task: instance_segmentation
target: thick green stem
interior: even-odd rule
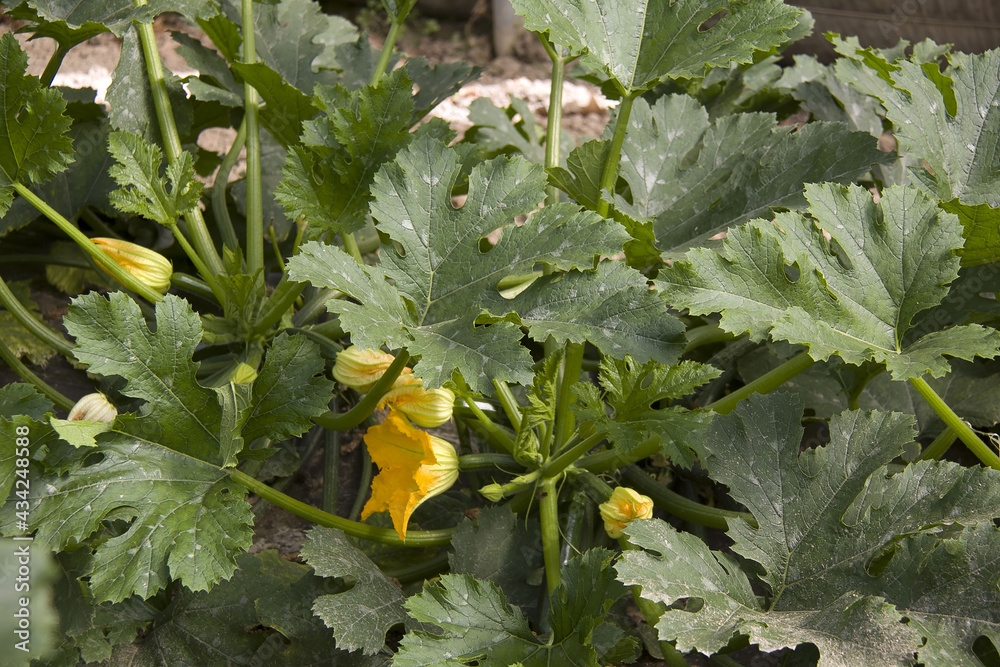
[[[521,420],[520,406],[506,382],[494,379],[493,383],[502,408],[507,416],[513,428],[516,430],[520,428]]]
[[[572,465],[588,451],[600,442],[604,437],[605,433],[595,433],[581,439],[574,443],[570,442],[568,448],[557,456],[549,460],[545,465],[543,469],[543,475],[546,477],[553,477],[559,474],[568,467]]]
[[[543,555],[548,592],[551,594],[559,585],[561,578],[560,536],[559,531],[557,478],[543,479],[540,485],[541,495],[539,508],[540,526],[543,549]]]
[[[21,183],[13,183],[12,187],[23,197],[64,232],[97,262],[100,266],[106,270],[124,287],[135,292],[145,299],[154,303],[159,302],[163,297],[159,293],[138,280],[99,249],[88,237]]]
[[[684,352],[686,354],[700,347],[716,343],[733,341],[736,337],[732,334],[725,331],[718,326],[713,324],[709,324],[692,328],[686,333],[687,343]]]
[[[140,39],[157,118],[168,163],[172,164],[181,156],[182,148],[171,105],[162,63],[157,49],[155,36],[151,23],[137,23],[135,26]],[[221,260],[215,248],[200,209],[196,205],[184,213],[193,244],[212,276],[224,273]],[[146,5],[146,0],[133,0],[136,6]]]
[[[279,322],[292,306],[305,287],[306,283],[290,281],[285,274],[267,302],[267,309],[261,314],[260,318],[254,325],[251,331],[252,338],[261,335]]]
[[[246,182],[247,193],[246,198],[246,240],[248,272],[252,275],[263,268],[263,200],[259,114],[259,95],[253,86],[244,82],[244,104],[246,131],[246,157],[247,161]],[[251,64],[257,61],[255,46],[255,30],[253,22],[253,0],[241,0],[241,17],[243,29],[242,59],[244,63]]]
[[[954,431],[957,435],[983,464],[995,469],[1000,469],[1000,457],[987,446],[964,420],[959,417],[930,386],[923,378],[911,378],[910,383],[945,423],[947,427]]]
[[[916,460],[938,460],[945,454],[957,438],[957,434],[950,427],[946,427],[944,431],[931,442],[921,453]]]
[[[235,251],[240,248],[239,241],[232,223],[227,204],[226,194],[228,189],[229,176],[239,159],[239,155],[245,144],[246,136],[246,118],[244,117],[233,143],[220,165],[215,178],[211,198],[214,219],[224,245]]]
[[[400,17],[392,17],[390,27],[378,59],[369,82],[369,86],[377,86],[385,72],[387,68],[393,52],[397,39],[405,18],[405,14]]]
[[[750,513],[727,510],[705,506],[674,492],[659,484],[650,476],[633,464],[622,469],[623,481],[637,491],[651,498],[656,506],[686,521],[712,528],[727,530],[731,520],[743,520],[755,529],[759,525]]]
[[[337,414],[330,412],[314,419],[315,423],[328,429],[342,431],[351,429],[359,425],[373,412],[382,396],[391,388],[409,359],[408,352],[401,351],[383,375],[355,406],[345,413]]]
[[[502,469],[509,470],[521,467],[514,457],[506,454],[486,453],[474,454],[463,455],[459,457],[459,469],[464,472],[469,472],[479,470],[489,470]]]
[[[485,414],[472,398],[465,398],[464,401],[469,409],[477,419],[480,425],[487,435],[489,442],[503,453],[512,455],[514,451],[514,440],[501,429],[491,420]]]
[[[552,61],[550,96],[548,111],[548,123],[546,128],[545,161],[546,169],[558,167],[561,161],[561,126],[563,99],[563,87],[567,60],[560,54],[555,46],[550,43],[546,35],[539,33],[539,37],[546,49]],[[561,196],[560,191],[555,185],[547,185],[545,205],[550,206],[560,202]]]
[[[0,337],[0,358],[23,380],[32,385],[58,407],[68,412],[74,406],[74,402],[53,388],[42,380],[23,364]]]
[[[634,94],[627,94],[622,97],[617,112],[614,131],[602,171],[599,189],[597,212],[600,216],[607,217],[610,211],[610,202],[604,198],[604,192],[608,190],[610,198],[614,198],[621,152],[627,130],[631,109],[635,99]]]
[[[743,400],[754,393],[766,394],[779,387],[790,379],[812,366],[816,362],[805,352],[800,352],[769,372],[728,395],[710,404],[706,408],[721,414],[728,414]]]
[[[340,459],[340,431],[325,431],[322,506],[323,510],[330,513],[336,513],[337,508],[339,485]],[[336,411],[337,399],[333,398],[332,409]]]
[[[350,520],[356,520],[361,513],[367,493],[371,483],[373,463],[366,446],[359,452],[362,460],[362,469],[358,479],[358,488],[349,515]]]
[[[43,72],[40,78],[41,84],[46,87],[51,86],[52,82],[60,67],[66,55],[73,46],[66,47],[61,42],[57,42],[55,51],[49,59]]]
[[[384,575],[403,584],[425,580],[438,574],[447,569],[449,561],[449,551],[445,550],[425,560],[412,563],[401,564],[381,569]]]
[[[207,283],[191,275],[174,271],[171,277],[171,286],[179,290],[184,291],[197,296],[207,301],[214,301],[215,297]]]
[[[575,420],[571,408],[574,400],[572,388],[580,379],[584,349],[584,344],[567,342],[563,359],[562,375],[557,398],[554,425],[555,432],[554,451],[558,452],[569,440],[575,428]],[[542,456],[547,458],[549,452],[542,452]]]
[[[364,261],[355,237],[352,233],[342,232],[341,236],[344,250],[353,257],[358,264],[364,266]]]
[[[336,297],[341,293],[335,290],[319,289],[313,296],[309,298],[293,316],[292,321],[295,326],[304,326],[327,311],[326,306],[327,301]]]
[[[188,257],[211,290],[219,304],[224,303],[225,297],[217,282],[216,277],[205,263],[192,245],[187,239],[176,224],[168,227]]]
[[[34,317],[32,313],[20,303],[4,281],[0,277],[0,303],[14,318],[18,322],[33,335],[47,345],[68,358],[72,358],[72,351],[75,345],[65,339],[59,334]]]
[[[443,546],[449,544],[454,529],[448,529],[429,531],[408,531],[406,541],[401,540],[394,530],[378,528],[333,515],[301,502],[275,489],[236,469],[225,469],[232,479],[246,487],[252,492],[274,504],[296,515],[319,525],[338,529],[349,535],[363,539],[388,544],[411,547],[424,547]]]

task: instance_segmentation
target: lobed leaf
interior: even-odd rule
[[[110,168],[110,174],[121,187],[108,195],[118,211],[136,214],[169,227],[175,225],[184,212],[196,206],[203,188],[202,183],[196,180],[191,155],[185,151],[161,173],[163,153],[157,145],[148,143],[138,133],[114,132],[109,137],[109,151],[118,163]]]
[[[773,338],[808,345],[811,357],[822,361],[835,353],[848,363],[860,364],[867,360],[885,364],[895,380],[947,373],[945,355],[970,360],[975,356],[993,357],[1000,353],[1000,339],[995,331],[975,325],[958,326],[903,343],[905,334],[914,326],[915,315],[940,303],[947,293],[947,284],[956,279],[959,261],[954,252],[961,244],[957,220],[915,188],[893,187],[886,190],[877,204],[864,188],[827,185],[809,185],[806,194],[815,223],[794,214],[779,214],[773,224],[758,220],[729,232],[721,254],[705,249],[691,250],[685,260],[663,270],[657,284],[676,307],[688,307],[693,314],[722,313],[721,325],[730,332],[749,332],[752,339],[761,339],[770,332]]]
[[[301,550],[301,556],[314,568],[317,575],[353,580],[353,584],[345,591],[317,597],[311,608],[333,632],[339,646],[350,651],[360,651],[367,655],[375,655],[384,647],[386,634],[392,627],[406,620],[403,604],[404,597],[398,586],[383,575],[377,566],[360,550],[351,544],[341,532],[318,526],[309,532],[308,540]]]
[[[481,392],[491,392],[491,378],[529,385],[531,360],[521,343],[521,328],[506,320],[515,306],[500,298],[497,286],[508,276],[530,274],[539,262],[564,270],[593,270],[597,256],[617,253],[627,235],[616,224],[565,203],[534,210],[545,194],[542,170],[520,158],[498,158],[476,166],[469,176],[469,195],[462,208],[455,209],[450,195],[462,168],[457,154],[430,137],[419,137],[376,175],[373,191],[372,215],[395,244],[384,247],[379,268],[361,267],[342,251],[318,244],[307,244],[289,263],[290,276],[343,291],[362,305],[342,300],[330,304],[358,345],[366,347],[405,347],[420,359],[413,371],[431,386],[447,382],[456,369]],[[639,356],[675,359],[681,348],[674,338],[679,329],[665,312],[654,322],[650,314],[662,306],[654,293],[641,292],[644,281],[640,274],[601,269],[601,277],[615,276],[617,294],[643,297],[635,313],[619,317],[615,306],[602,300],[598,281],[580,276],[565,277],[567,290],[578,285],[577,301],[544,320],[538,316],[539,338],[553,335],[562,340],[589,340],[608,349],[613,341]],[[495,246],[482,239],[500,229]],[[522,226],[514,224],[514,216],[530,214]],[[524,299],[542,299],[535,290]]]
[[[701,456],[717,480],[728,486],[733,499],[747,507],[759,524],[758,529],[741,522],[729,525],[733,551],[760,564],[769,595],[759,602],[737,559],[710,551],[701,541],[658,522],[636,522],[625,531],[645,553],[627,552],[618,568],[624,583],[642,585],[644,597],[670,605],[680,598],[703,600],[705,606],[698,611],[668,610],[657,625],[662,640],[678,638],[680,648],[713,651],[726,644],[733,633],[747,634],[766,651],[810,641],[822,651],[820,664],[909,664],[928,636],[936,639],[968,633],[965,618],[983,618],[979,600],[951,598],[954,615],[933,629],[912,623],[913,591],[937,598],[938,572],[926,568],[926,559],[936,554],[952,578],[979,577],[971,558],[949,546],[938,527],[951,524],[955,535],[965,526],[986,522],[991,533],[996,504],[996,471],[933,461],[919,462],[891,475],[888,466],[912,436],[912,419],[897,414],[848,412],[832,418],[829,444],[800,452],[803,430],[800,424],[801,403],[791,396],[779,394],[745,400],[732,414],[715,418],[706,435]]]
[[[7,33],[0,37],[0,107],[4,119],[0,126],[0,215],[6,213],[13,199],[13,184],[30,185],[42,182],[65,169],[72,160],[72,143],[67,135],[71,122],[64,114],[66,104],[56,90],[42,87],[37,78],[26,75],[27,58],[13,34]]]
[[[623,93],[631,95],[648,89],[666,78],[702,76],[709,68],[726,65],[732,61],[750,62],[755,53],[769,50],[786,41],[785,32],[797,26],[800,11],[777,0],[760,0],[750,3],[727,0],[648,0],[628,5],[609,0],[584,1],[580,0],[513,0],[515,12],[525,17],[525,27],[547,35],[555,43],[584,53],[581,59],[584,64],[609,76]],[[725,10],[726,14],[710,27],[705,28],[708,21]]]

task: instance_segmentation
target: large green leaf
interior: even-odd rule
[[[917,53],[907,58],[861,48],[854,40],[839,40],[838,52],[847,57],[837,60],[836,75],[862,92],[881,100],[903,154],[913,158],[912,173],[916,181],[940,199],[949,203],[948,210],[959,214],[965,228],[966,243],[962,258],[965,264],[989,263],[1000,259],[1000,235],[997,231],[1000,217],[1000,117],[1000,49],[974,55],[958,54],[947,55],[949,65],[942,71],[936,59],[926,62]]]
[[[530,384],[530,356],[520,344],[521,329],[507,321],[475,327],[484,308],[500,319],[515,307],[498,296],[497,286],[504,277],[531,273],[539,261],[561,270],[593,270],[597,256],[618,253],[627,235],[614,223],[565,203],[534,210],[544,196],[543,170],[519,158],[498,158],[474,167],[469,177],[469,197],[460,209],[453,207],[450,196],[461,169],[458,154],[430,137],[420,137],[378,173],[373,188],[372,216],[396,245],[383,246],[380,268],[358,266],[347,254],[331,246],[308,244],[288,264],[293,278],[344,291],[362,305],[339,300],[330,304],[357,345],[403,347],[421,357],[414,372],[433,386],[449,380],[456,369],[479,391],[489,392],[492,378]],[[543,334],[563,340],[593,337],[596,344],[606,346],[607,337],[595,335],[596,329],[610,327],[595,298],[581,295],[579,303],[592,302],[586,314],[562,312],[565,322],[546,321],[536,312]],[[682,347],[678,344],[658,347],[659,356],[673,362]],[[665,311],[657,319],[666,331],[677,328]],[[500,239],[491,247],[483,238],[501,228]],[[622,349],[605,351],[629,353],[630,341],[622,337]],[[514,225],[514,216],[531,214],[522,226]],[[587,282],[581,277],[563,276],[563,280]],[[620,284],[623,295],[636,285]],[[649,356],[648,348],[637,351],[636,356]],[[587,292],[601,289],[591,283]],[[645,299],[659,299],[646,291]],[[642,300],[633,307],[646,308]]]
[[[777,0],[758,0],[748,3],[732,0],[642,0],[636,3],[622,3],[615,0],[513,0],[515,11],[525,16],[525,27],[548,35],[553,42],[586,53],[581,57],[584,64],[609,76],[623,93],[630,94],[648,89],[667,77],[702,76],[708,68],[725,65],[732,61],[750,62],[756,52],[768,51],[786,40],[785,32],[797,25],[800,11]],[[709,28],[703,29],[704,24],[722,11],[727,13]]]
[[[170,294],[156,307],[156,329],[152,333],[147,327],[137,304],[123,293],[116,292],[104,297],[92,292],[77,298],[64,320],[67,330],[77,339],[76,358],[89,366],[90,372],[105,376],[121,376],[126,382],[122,394],[147,402],[139,416],[127,425],[137,437],[154,437],[157,445],[170,448],[181,454],[218,465],[231,465],[243,443],[240,439],[222,432],[223,412],[215,391],[199,385],[195,377],[197,366],[192,356],[202,336],[201,323],[187,302]]]
[[[463,521],[456,529],[451,542],[453,550],[449,555],[450,572],[457,574],[468,574],[479,580],[492,582],[502,589],[508,602],[525,610],[535,608],[541,591],[541,571],[543,564],[537,520],[523,521],[506,506],[487,506],[482,509],[473,521]]]
[[[138,664],[154,666],[228,664],[243,665],[269,664],[277,667],[311,665],[374,667],[386,663],[381,659],[369,659],[338,649],[329,630],[310,611],[311,600],[322,589],[323,581],[311,573],[309,567],[282,559],[275,551],[265,551],[258,554],[239,556],[239,571],[231,579],[206,592],[180,591],[156,617],[153,626],[137,643],[137,647],[119,647],[111,664]]]
[[[939,198],[946,201],[957,198],[968,204],[986,204],[1000,206],[1000,108],[1000,49],[977,55],[955,54],[949,57],[950,65],[942,72],[937,62],[920,62],[916,56],[891,61],[880,52],[853,47],[850,42],[840,41],[837,48],[845,57],[837,61],[836,74],[862,91],[881,100],[900,146],[900,152],[927,161],[918,180],[929,184]]]
[[[730,415],[715,418],[704,440],[703,460],[715,479],[729,486],[731,496],[750,510],[760,527],[738,522],[729,526],[735,552],[760,564],[769,593],[761,605],[735,558],[710,551],[702,542],[660,523],[636,522],[627,529],[631,541],[649,551],[627,552],[619,570],[625,583],[642,585],[645,597],[669,604],[680,598],[701,598],[706,604],[700,611],[668,610],[657,625],[662,639],[679,638],[680,647],[713,651],[726,644],[732,633],[746,633],[768,651],[809,641],[826,653],[825,664],[909,664],[922,636],[902,621],[906,600],[895,592],[904,573],[913,588],[931,585],[918,556],[904,560],[895,576],[881,576],[880,557],[902,540],[908,550],[927,543],[908,537],[942,524],[990,522],[997,513],[997,471],[965,468],[952,463],[920,462],[891,475],[887,466],[912,437],[912,418],[886,413],[847,412],[832,418],[829,444],[802,452],[801,402],[788,395],[779,394],[746,400]],[[942,621],[950,633],[960,631],[963,616],[980,617],[976,600],[955,603],[956,620]],[[691,576],[691,568],[705,575]]]
[[[13,198],[13,184],[31,185],[45,180],[65,169],[72,159],[72,145],[67,133],[72,122],[64,114],[66,105],[58,91],[42,87],[37,78],[26,76],[27,57],[12,34],[8,33],[0,37],[0,110],[4,116],[0,127],[0,215],[5,214]]]
[[[125,33],[118,62],[112,74],[112,82],[107,91],[107,100],[110,106],[108,117],[113,129],[138,134],[153,145],[164,145],[153,99],[153,94],[145,64],[137,27],[134,26]],[[177,127],[182,135],[188,133],[193,119],[192,104],[177,77],[167,70],[164,79]]]
[[[553,631],[547,641],[534,635],[520,611],[509,606],[501,590],[492,583],[479,581],[468,575],[449,574],[441,577],[440,583],[425,585],[421,593],[408,599],[406,605],[411,616],[418,621],[439,626],[439,633],[416,629],[406,635],[393,664],[399,667],[416,667],[420,665],[442,664],[442,655],[449,655],[460,664],[476,659],[482,667],[505,667],[518,663],[526,667],[557,665],[580,667],[595,665],[599,657],[592,645],[593,632],[601,623],[609,608],[625,591],[614,579],[611,567],[612,553],[602,549],[591,549],[564,566],[562,583],[553,593],[548,622]]]
[[[289,152],[276,195],[291,220],[301,216],[321,229],[354,233],[364,226],[370,198],[369,192],[375,172],[411,141],[412,83],[403,68],[387,75],[377,86],[369,86],[350,94],[342,87],[317,89],[314,102],[323,113],[317,119],[304,122],[303,141]]]
[[[121,415],[110,432],[99,438],[96,448],[80,449],[73,458],[67,457],[55,471],[32,486],[31,527],[36,530],[36,540],[54,550],[60,550],[73,540],[80,542],[100,531],[105,520],[123,519],[129,522],[128,528],[97,546],[87,568],[90,591],[96,601],[121,601],[135,594],[148,598],[174,578],[193,590],[206,589],[231,575],[236,567],[235,554],[251,546],[253,516],[243,488],[233,482],[218,466],[198,460],[150,440],[150,434],[170,431],[174,426],[168,422],[143,423],[142,419]],[[183,430],[172,437],[184,437]]]
[[[825,184],[806,187],[813,222],[795,214],[778,214],[774,224],[759,220],[730,231],[721,254],[703,248],[688,252],[685,260],[663,270],[657,283],[674,306],[688,308],[693,314],[722,313],[721,327],[759,339],[770,333],[773,338],[808,345],[811,357],[822,361],[835,353],[852,365],[869,360],[886,364],[894,379],[901,380],[929,374],[938,378],[949,370],[945,355],[969,360],[976,356],[992,357],[1000,353],[1000,334],[977,325],[956,326],[903,344],[917,314],[938,304],[947,294],[947,284],[956,279],[959,261],[954,252],[961,244],[959,225],[955,217],[942,211],[917,188],[889,187],[876,204],[866,189]]]
[[[662,96],[652,107],[640,98],[634,103],[622,151],[620,176],[628,186],[628,195],[616,194],[613,207],[627,219],[633,235],[667,252],[699,244],[728,228],[767,214],[774,208],[793,208],[805,205],[805,183],[827,182],[849,183],[868,172],[874,164],[890,162],[895,156],[879,151],[876,140],[866,132],[851,132],[841,123],[812,123],[795,132],[793,126],[779,126],[772,114],[752,113],[731,115],[710,120],[707,111],[693,98],[683,95]]]
[[[608,439],[625,458],[630,451],[653,440],[660,443],[661,453],[672,458],[675,463],[689,467],[695,462],[688,445],[708,425],[711,414],[688,411],[678,406],[662,407],[664,401],[684,397],[697,387],[722,374],[717,368],[686,360],[675,366],[666,366],[653,361],[640,366],[630,355],[621,360],[604,357],[601,362],[599,379],[605,394],[601,394],[593,384],[581,383],[575,388],[584,405],[577,411],[579,420],[590,422],[596,431],[606,433]],[[606,410],[609,406],[613,411],[610,416]]]
[[[387,578],[363,551],[352,545],[341,532],[318,526],[309,532],[308,539],[300,554],[315,570],[318,576],[344,579],[353,582],[346,590],[317,597],[312,606],[313,611],[331,629],[340,647],[370,655],[378,653],[384,647],[386,634],[392,627],[405,621],[404,597],[398,586]]]
[[[130,0],[29,0],[28,4],[45,20],[51,22],[63,22],[70,29],[92,28],[94,24],[100,24],[112,32],[118,37],[122,37],[134,22],[149,23],[158,15],[165,12],[177,12],[193,18],[211,15],[218,11],[218,5],[214,2],[204,2],[200,0],[151,0],[140,5]]]
[[[73,145],[72,163],[67,168],[44,183],[30,188],[47,204],[68,219],[74,219],[82,207],[89,206],[112,215],[113,209],[107,196],[116,186],[108,172],[114,162],[107,149],[108,124],[102,119],[97,121],[75,121],[68,133]],[[41,216],[40,212],[25,199],[17,197],[0,221],[0,235],[29,223]]]

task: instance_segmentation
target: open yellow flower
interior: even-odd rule
[[[373,461],[380,469],[372,483],[372,494],[362,511],[362,520],[378,511],[389,511],[394,527],[401,539],[405,540],[408,521],[414,510],[427,499],[444,492],[455,482],[458,476],[458,455],[451,444],[412,426],[402,414],[393,408],[384,423],[367,429],[364,439]]]
[[[333,370],[333,376],[339,382],[361,392],[365,392],[371,389],[395,360],[394,355],[371,349],[362,349],[355,346],[351,346],[338,354]],[[400,378],[413,371],[408,368],[403,368]]]
[[[444,388],[425,389],[420,379],[409,375],[400,375],[393,388],[382,397],[377,406],[380,410],[388,405],[401,411],[418,426],[429,428],[441,426],[451,418],[456,395],[451,390]]]
[[[624,528],[633,520],[652,518],[653,502],[649,497],[640,494],[631,488],[621,487],[616,487],[609,500],[598,507],[605,524],[605,528],[609,536],[616,539],[622,536]]]

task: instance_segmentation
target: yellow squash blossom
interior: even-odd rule
[[[169,289],[173,272],[172,263],[162,255],[137,244],[111,238],[96,237],[90,239],[102,252],[138,280],[152,289],[162,294]]]
[[[410,375],[400,375],[393,388],[380,399],[377,408],[382,409],[388,405],[399,410],[418,426],[432,428],[440,426],[451,418],[456,395],[450,390],[445,388],[425,389],[421,380]]]
[[[394,355],[371,349],[362,349],[355,346],[351,346],[338,354],[333,370],[333,376],[339,382],[361,392],[365,392],[371,389],[395,360]],[[408,368],[404,368],[400,377],[413,372]]]
[[[598,507],[605,524],[605,528],[609,536],[616,539],[622,536],[623,529],[632,521],[638,519],[647,519],[652,517],[653,501],[648,497],[640,494],[631,488],[621,487],[616,487],[609,500]]]
[[[362,512],[362,520],[376,512],[389,511],[394,527],[401,539],[405,540],[408,521],[414,510],[427,499],[444,492],[455,482],[458,476],[458,455],[451,444],[412,426],[402,414],[392,409],[384,423],[367,429],[364,439],[373,461],[380,469],[372,484],[372,493]]]

